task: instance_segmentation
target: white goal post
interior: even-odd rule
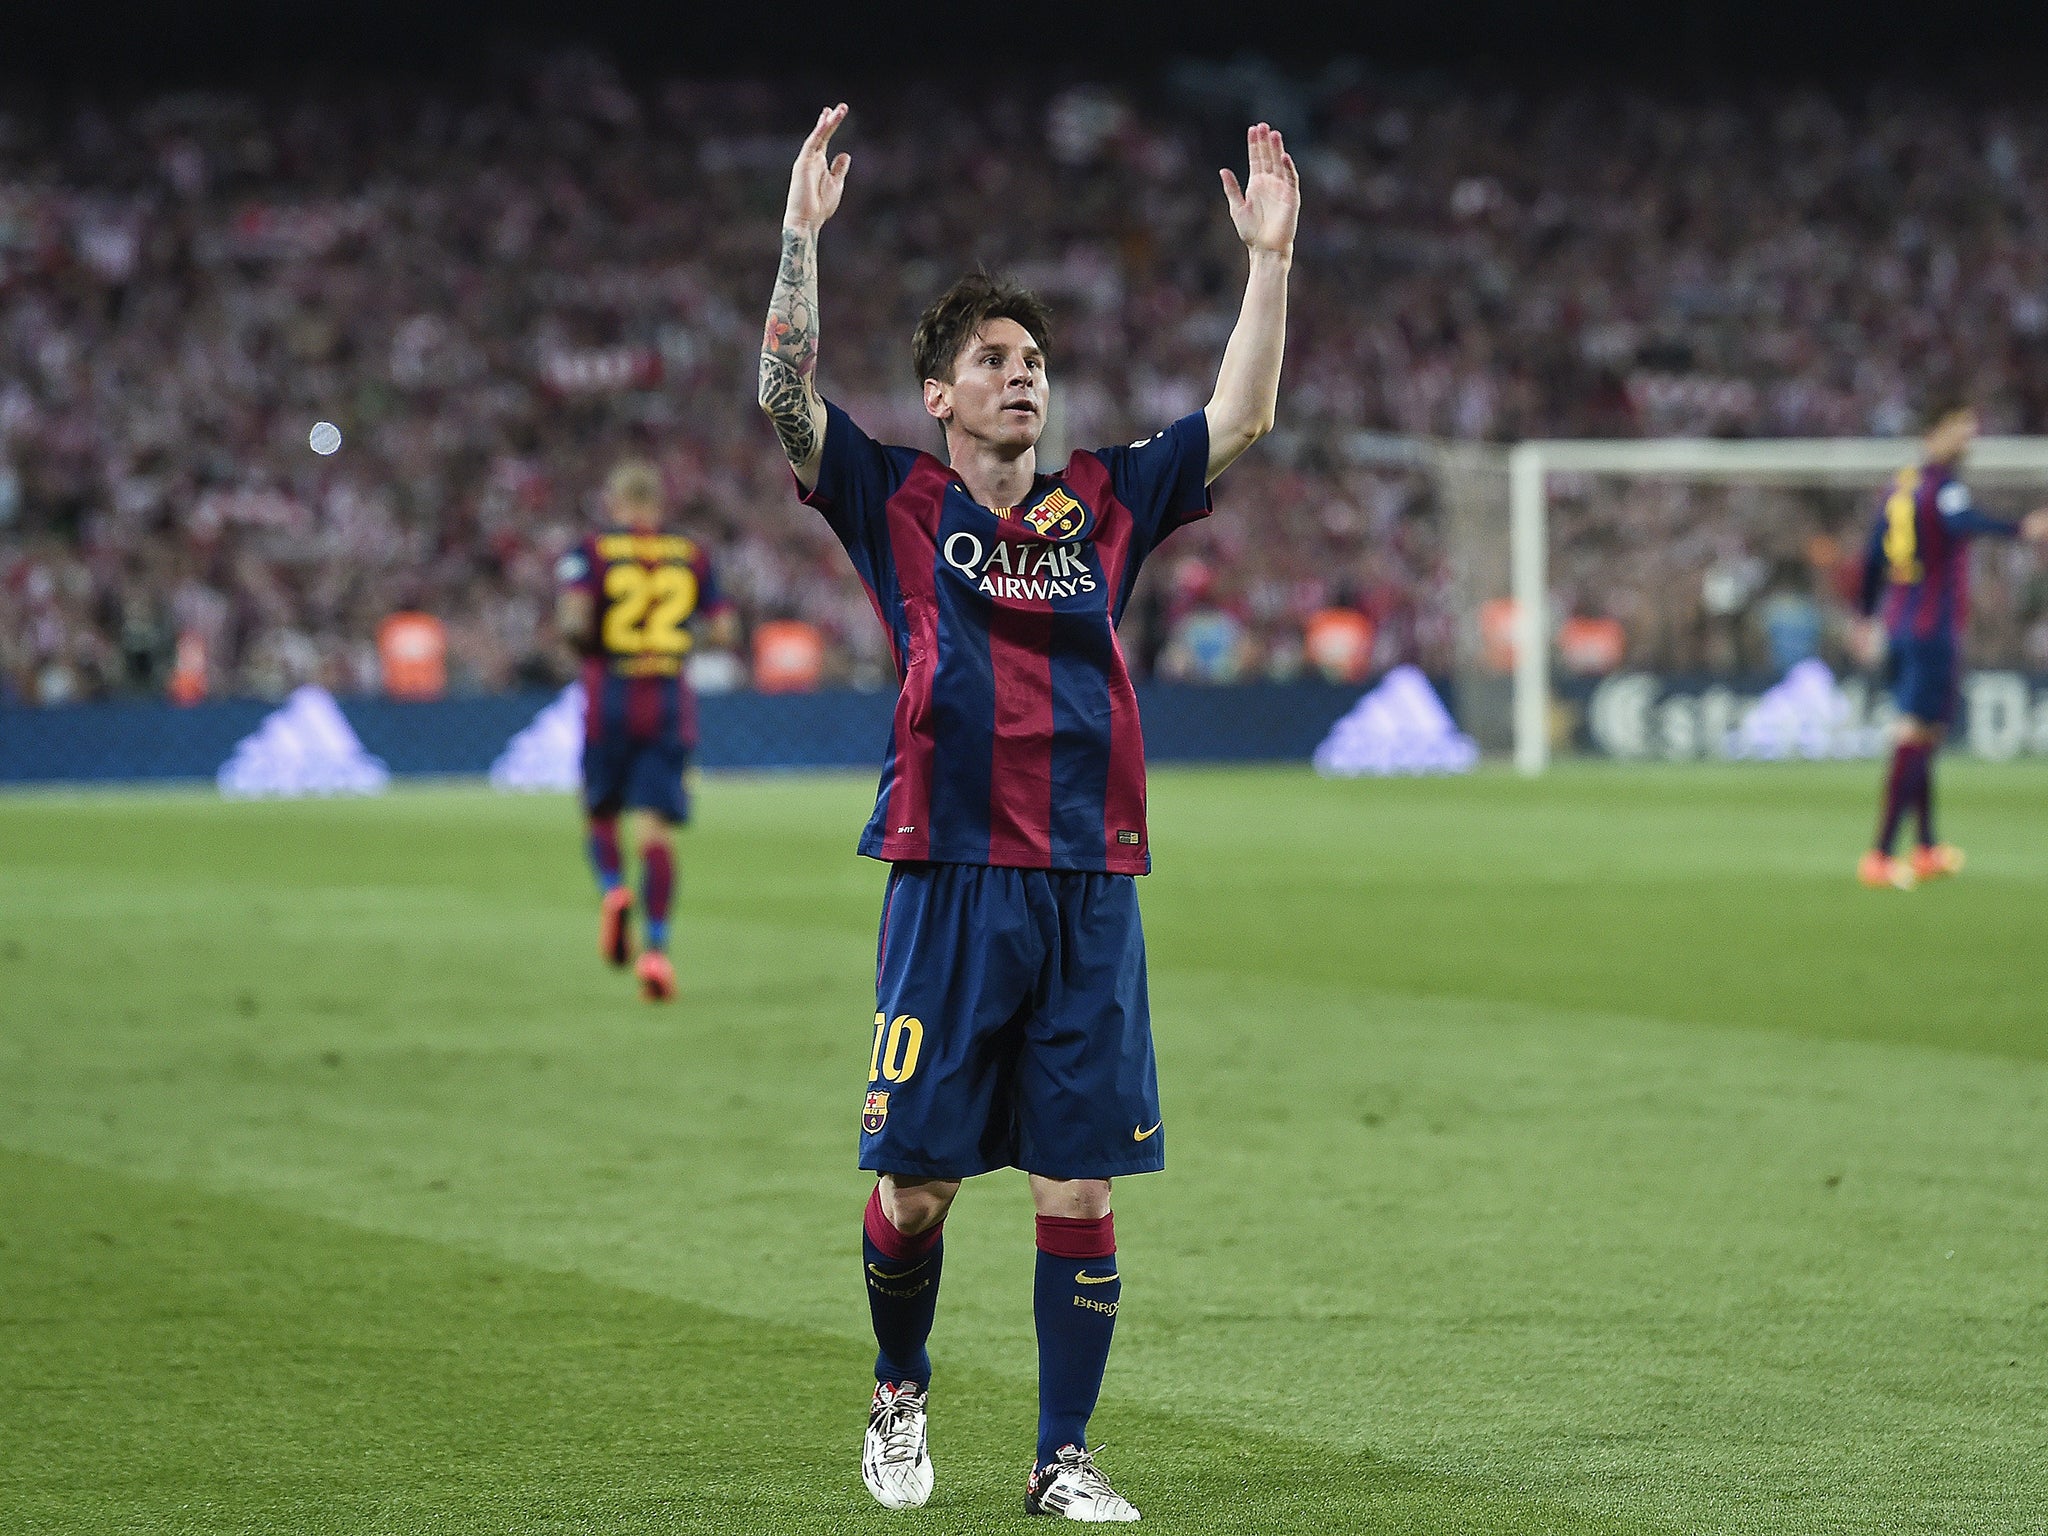
[[[1735,440],[1679,439],[1527,440],[1508,449],[1511,590],[1514,603],[1513,741],[1515,766],[1524,775],[1540,774],[1548,766],[1551,698],[1548,598],[1548,478],[1554,474],[1604,475],[1648,479],[1856,487],[1869,486],[1874,513],[1878,493],[1895,472],[1916,462],[1920,444],[1914,439],[1823,439]],[[1966,473],[1974,481],[2021,480],[2048,484],[2048,437],[1984,437],[1971,449]]]

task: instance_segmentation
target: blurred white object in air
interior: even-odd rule
[[[336,452],[342,444],[342,433],[335,424],[324,420],[315,423],[310,432],[308,441],[310,447],[317,455],[328,456]]]

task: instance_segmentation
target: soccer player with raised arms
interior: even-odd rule
[[[1935,837],[1932,762],[1955,715],[1961,637],[1968,621],[1969,545],[1976,537],[2021,537],[2048,544],[2048,509],[2036,510],[2017,523],[1980,512],[1960,478],[1961,465],[1980,429],[1977,414],[1967,406],[1944,407],[1932,416],[1919,467],[1901,470],[1868,537],[1859,606],[1869,618],[1859,648],[1874,656],[1880,621],[1899,720],[1874,846],[1861,859],[1858,876],[1866,886],[1910,889],[1919,881],[1959,874],[1964,859],[1960,850]],[[1895,838],[1908,810],[1916,814],[1916,843],[1909,861],[1894,857]]]
[[[1300,183],[1278,132],[1261,123],[1248,131],[1249,177],[1220,172],[1229,214],[1249,254],[1245,295],[1208,405],[1136,445],[1083,452],[1049,473],[1035,457],[1048,406],[1049,316],[1034,294],[981,273],[961,278],[924,312],[911,346],[926,409],[942,430],[947,457],[877,443],[817,391],[819,232],[840,204],[851,157],[827,153],[847,107],[822,112],[794,164],[761,360],[759,395],[808,503],[822,512],[867,586],[893,646],[901,687],[876,804],[859,851],[891,864],[881,919],[870,1075],[861,1117],[860,1166],[879,1175],[864,1218],[864,1271],[879,1354],[861,1472],[872,1495],[887,1508],[922,1506],[933,1488],[925,1415],[932,1371],[926,1347],[940,1288],[943,1222],[964,1178],[1011,1165],[1027,1172],[1037,1215],[1038,1440],[1025,1494],[1027,1512],[1100,1523],[1140,1518],[1093,1461],[1086,1439],[1121,1298],[1110,1202],[1112,1177],[1159,1170],[1164,1159],[1135,878],[1151,868],[1137,702],[1115,631],[1142,562],[1174,529],[1210,513],[1209,483],[1274,425]]]

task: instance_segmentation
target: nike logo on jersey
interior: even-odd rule
[[[1115,1281],[1119,1278],[1118,1272],[1113,1271],[1106,1275],[1100,1276],[1092,1276],[1084,1271],[1077,1272],[1075,1277],[1076,1283],[1083,1285],[1096,1285],[1109,1283]]]
[[[1161,1127],[1162,1122],[1157,1122],[1154,1126],[1148,1129],[1134,1128],[1133,1137],[1134,1142],[1143,1142],[1157,1132]]]

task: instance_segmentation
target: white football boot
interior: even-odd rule
[[[862,1477],[869,1492],[885,1509],[921,1508],[928,1500],[934,1487],[934,1471],[927,1447],[926,1422],[926,1390],[913,1383],[882,1383],[876,1387],[862,1453]]]
[[[1112,1488],[1103,1472],[1095,1465],[1092,1451],[1070,1445],[1061,1448],[1054,1463],[1032,1471],[1028,1480],[1025,1507],[1027,1515],[1046,1515],[1090,1523],[1127,1523],[1141,1520],[1140,1512]]]

